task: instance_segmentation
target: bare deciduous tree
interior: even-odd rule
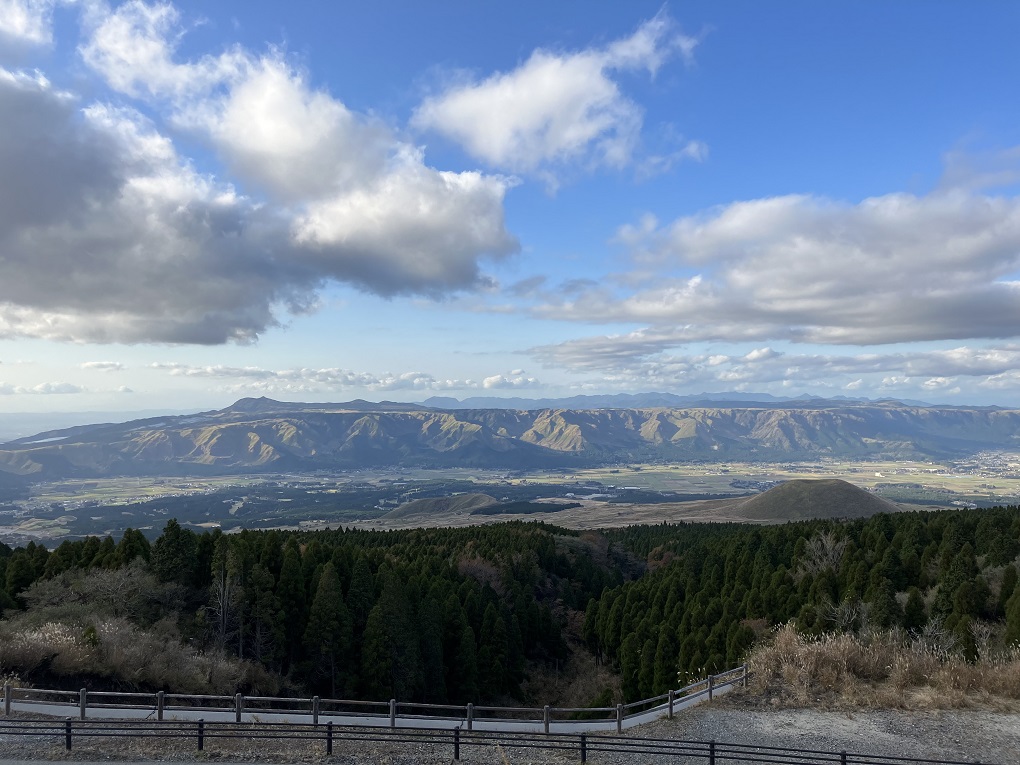
[[[847,539],[838,539],[832,531],[817,532],[813,537],[807,540],[803,557],[799,560],[797,572],[802,576],[806,574],[816,575],[827,570],[838,571],[847,543]]]

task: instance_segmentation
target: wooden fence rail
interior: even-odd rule
[[[246,719],[307,718],[316,727],[324,717],[349,725],[359,724],[374,727],[412,727],[418,720],[444,724],[451,729],[458,725],[470,733],[477,724],[503,723],[533,724],[548,734],[554,725],[561,728],[566,725],[577,731],[614,730],[619,733],[630,723],[645,722],[652,717],[665,716],[672,718],[678,703],[688,704],[712,699],[715,694],[734,686],[747,684],[749,674],[746,664],[659,696],[610,707],[499,707],[473,705],[443,705],[391,700],[387,702],[312,697],[307,699],[282,697],[170,694],[161,691],[155,694],[87,690],[73,691],[3,686],[3,711],[9,716],[13,707],[55,710],[63,716],[63,709],[74,708],[79,721],[90,717],[151,717],[161,722],[167,717],[194,717],[201,713],[206,718],[239,723]],[[570,719],[582,714],[588,719]]]

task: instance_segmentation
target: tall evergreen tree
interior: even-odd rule
[[[302,640],[307,622],[305,586],[302,576],[302,570],[300,554],[296,545],[288,544],[284,551],[280,577],[275,591],[283,613],[285,652],[285,666],[289,667],[300,655]]]
[[[194,586],[196,578],[197,554],[198,545],[196,535],[189,530],[183,529],[175,518],[167,522],[162,533],[151,546],[149,561],[151,569],[161,582],[175,582],[188,587]]]
[[[343,685],[343,661],[352,641],[351,620],[344,601],[340,582],[332,563],[325,563],[309,611],[308,623],[303,640],[312,664],[314,676],[325,681],[333,698],[337,698],[337,689]]]

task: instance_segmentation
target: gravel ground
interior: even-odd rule
[[[715,741],[759,746],[786,747],[838,752],[842,750],[867,754],[1014,765],[1020,761],[1020,714],[971,710],[931,711],[868,710],[860,712],[748,708],[720,703],[693,708],[671,721],[663,721],[632,730],[628,736],[696,741]],[[194,740],[75,739],[73,752],[64,752],[62,739],[4,736],[0,741],[0,764],[5,760],[232,762],[342,763],[373,763],[392,765],[452,762],[453,749],[449,737],[436,744],[421,742],[403,745],[380,742],[335,742],[333,756],[326,757],[322,741],[235,741],[207,738],[205,753],[196,752]],[[461,752],[462,763],[505,763],[546,765],[579,761],[578,751],[549,752],[463,745]],[[588,762],[598,765],[646,763],[687,763],[684,758],[589,751]]]

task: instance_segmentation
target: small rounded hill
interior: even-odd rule
[[[831,518],[865,518],[879,513],[898,512],[901,508],[894,503],[840,479],[798,479],[787,481],[762,493],[749,498],[733,508],[740,516],[749,520],[776,522]]]

